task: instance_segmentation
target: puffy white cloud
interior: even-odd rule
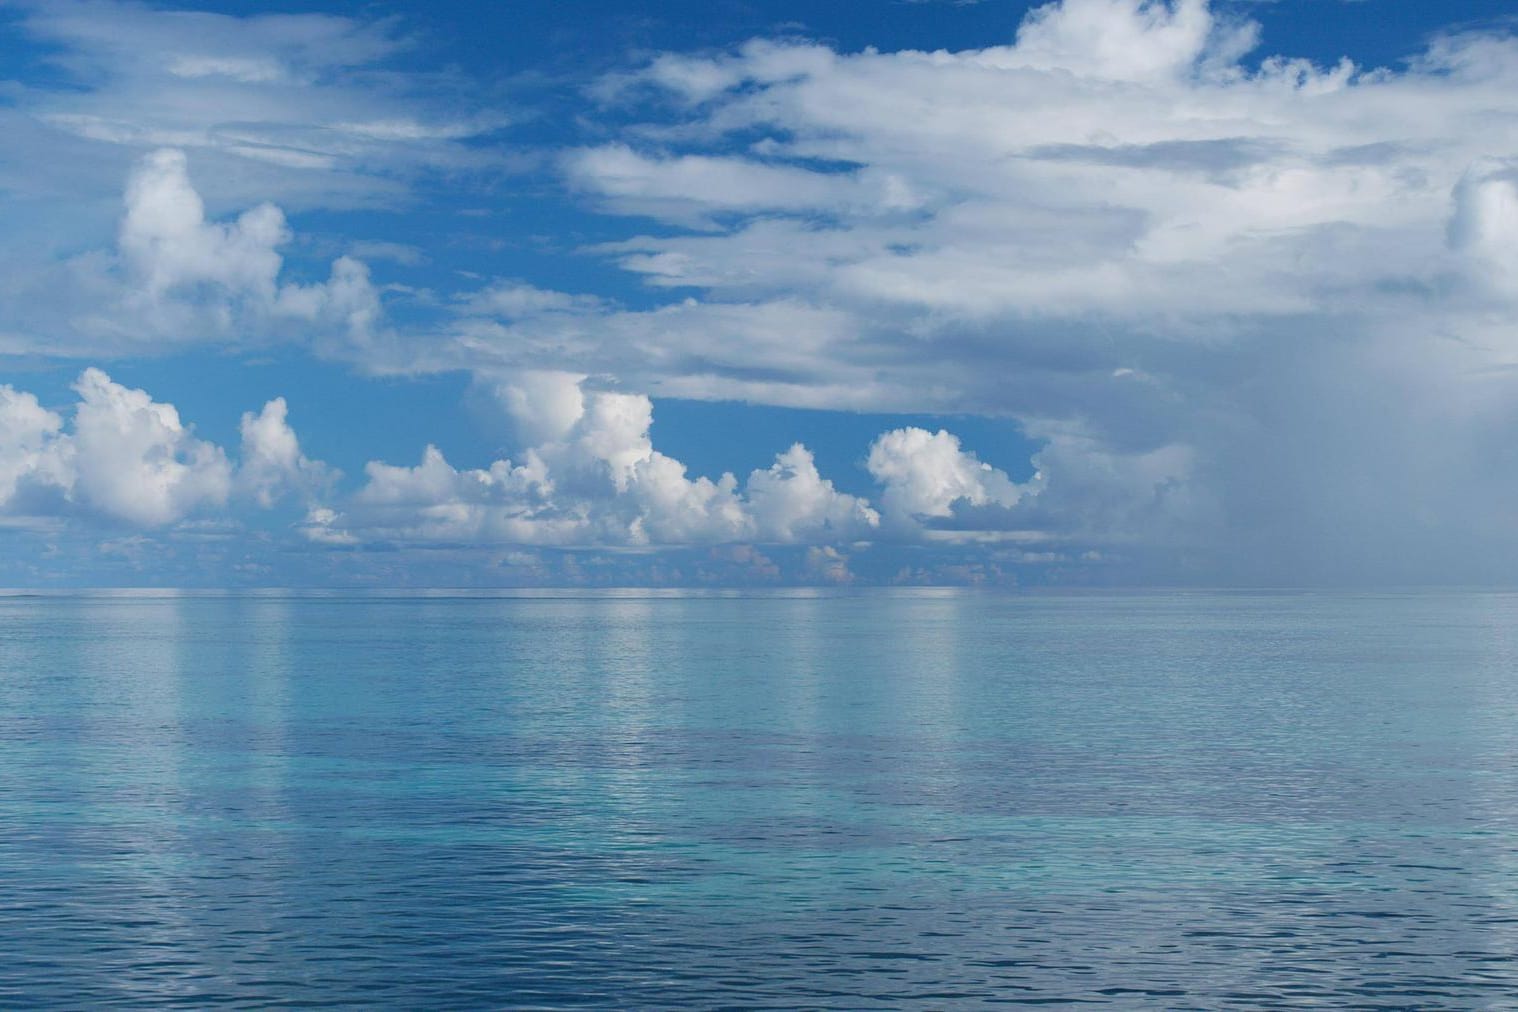
[[[456,470],[435,447],[428,446],[419,465],[408,468],[373,462],[366,466],[367,484],[354,495],[343,518],[331,513],[310,519],[306,533],[315,540],[331,540],[335,531],[347,540],[393,540],[401,542],[575,546],[607,545],[616,546],[717,544],[746,539],[753,532],[729,474],[715,482],[703,477],[690,479],[683,464],[655,451],[620,471],[612,462],[587,454],[580,443],[528,449],[520,465],[501,459],[485,469]],[[544,456],[554,458],[559,470],[551,469]],[[570,479],[561,485],[559,474]]]
[[[572,433],[577,450],[607,465],[616,488],[625,491],[636,475],[636,467],[652,459],[653,451],[649,431],[652,421],[652,404],[647,396],[605,392],[592,395],[587,401],[585,411]]]
[[[276,316],[289,316],[334,328],[325,342],[329,345],[335,345],[349,355],[361,355],[371,347],[382,322],[383,310],[378,292],[372,284],[367,264],[348,256],[342,256],[333,261],[327,282],[305,285],[292,283],[282,286],[271,309]]]
[[[264,508],[270,508],[285,494],[292,491],[309,497],[321,491],[334,477],[326,466],[301,454],[297,435],[288,423],[288,407],[284,397],[268,401],[258,414],[243,413],[240,424],[241,454],[236,479],[238,487]]]
[[[68,417],[42,407],[34,395],[0,385],[0,515],[94,519],[143,528],[162,528],[198,514],[224,514],[235,491],[260,508],[269,509],[291,490],[309,499],[328,492],[336,472],[302,454],[282,397],[269,402],[259,413],[243,413],[241,459],[236,468],[221,447],[197,437],[172,404],[157,401],[145,391],[117,384],[102,369],[87,368],[72,386],[78,398]]]
[[[35,395],[0,384],[0,513],[27,511],[26,497],[29,490],[44,489],[67,491],[72,483],[71,446],[59,437],[64,422],[59,415],[42,407]]]
[[[208,219],[203,200],[191,182],[187,157],[178,149],[161,149],[144,155],[133,168],[125,186],[123,215],[114,252],[95,251],[39,266],[0,282],[0,327],[14,328],[8,352],[80,357],[131,352],[161,353],[196,342],[253,345],[295,338],[330,353],[363,356],[385,337],[384,310],[366,264],[346,255],[333,260],[327,281],[304,284],[284,279],[284,259],[279,250],[293,239],[283,212],[272,204],[262,203],[225,222]],[[67,291],[71,298],[59,300],[58,291]]]
[[[498,460],[490,468],[459,471],[453,468],[436,447],[428,445],[418,466],[407,468],[372,462],[365,467],[367,483],[352,499],[347,513],[366,531],[366,536],[415,541],[541,543],[574,543],[585,523],[582,517],[556,515],[546,497],[552,490],[543,462],[530,452],[521,466]],[[315,526],[329,538],[336,525],[330,515]]]
[[[83,504],[106,515],[143,526],[160,526],[177,520],[201,506],[225,504],[231,489],[232,469],[221,447],[195,438],[172,405],[155,402],[146,392],[117,385],[101,370],[87,368],[74,387],[80,398],[73,417],[72,438],[75,494]]]
[[[628,528],[633,543],[683,544],[724,543],[752,538],[752,524],[737,494],[737,481],[731,474],[724,474],[715,482],[705,477],[689,478],[684,464],[656,450],[635,464],[627,489],[639,509]]]
[[[524,444],[557,442],[565,438],[585,414],[585,399],[581,387],[586,375],[559,371],[527,371],[517,373],[495,385],[493,392],[514,422]]]
[[[1183,73],[1195,67],[1215,29],[1205,0],[1065,0],[1046,4],[1030,12],[1018,30],[1015,47],[1005,53],[1007,65],[1044,70],[1064,70],[1080,76],[1126,81],[1140,81]]]
[[[344,255],[333,262],[328,282],[315,284],[279,283],[283,260],[277,249],[292,239],[281,210],[266,203],[243,213],[232,223],[207,222],[202,201],[190,182],[186,157],[180,150],[164,149],[146,155],[128,182],[125,196],[126,212],[119,239],[121,252],[132,272],[143,280],[144,294],[155,301],[176,289],[213,285],[209,308],[225,319],[240,303],[256,315],[286,316],[308,321],[333,323],[361,343],[378,320],[381,310],[366,264]]]
[[[850,541],[869,537],[879,525],[880,517],[867,501],[837,491],[832,482],[821,477],[816,467],[813,454],[799,442],[778,455],[770,469],[753,471],[748,480],[746,490],[749,506],[758,529],[765,540],[783,542],[806,541]]]
[[[747,519],[736,499],[731,475],[715,483],[706,478],[688,479],[683,464],[653,450],[649,436],[653,406],[645,396],[582,389],[582,375],[528,372],[500,380],[493,388],[523,433],[540,444],[525,451],[521,465],[501,459],[487,469],[455,470],[435,447],[428,447],[419,466],[406,468],[373,462],[366,466],[367,483],[352,499],[348,529],[366,536],[426,542],[447,541],[564,545],[610,544],[614,545],[716,543],[742,539],[748,532]],[[333,526],[330,520],[312,527],[324,536]]]
[[[951,518],[956,505],[1011,507],[1017,505],[1025,492],[1004,473],[981,461],[972,453],[962,450],[958,438],[944,429],[933,434],[916,426],[885,432],[871,445],[866,467],[884,489],[881,500],[886,516],[894,523],[911,526],[921,519]]]
[[[341,525],[333,515],[308,525],[311,536],[327,540],[339,528],[347,537],[425,542],[482,542],[557,545],[667,546],[739,543],[828,543],[869,539],[879,526],[879,515],[865,500],[840,492],[818,473],[812,454],[800,443],[779,454],[771,467],[754,471],[742,488],[732,474],[690,477],[684,464],[655,449],[651,441],[652,403],[646,396],[583,389],[584,377],[571,374],[528,373],[499,380],[494,387],[523,430],[543,439],[525,452],[522,465],[501,459],[485,470],[457,470],[432,446],[417,467],[405,468],[373,462],[366,469],[368,483],[353,497]]]
[[[340,269],[308,299],[270,303],[268,283],[284,211],[393,207],[407,202],[411,183],[430,174],[499,165],[502,157],[483,138],[506,120],[496,108],[460,115],[450,84],[374,70],[407,44],[394,20],[282,14],[240,17],[185,10],[164,10],[122,0],[52,0],[9,6],[1,28],[12,50],[47,53],[35,67],[18,64],[0,109],[0,185],[7,227],[0,236],[0,354],[96,359],[167,353],[196,342],[261,344],[273,340],[316,340],[327,353],[351,340],[367,305],[360,270]],[[144,153],[167,148],[188,154],[199,192],[188,192],[165,163],[152,172],[139,165]],[[137,184],[125,223],[116,199],[129,173]]]
[[[276,279],[283,262],[276,249],[291,238],[282,212],[271,204],[262,204],[243,213],[234,223],[222,224],[206,222],[203,200],[190,184],[184,152],[166,148],[146,155],[127,183],[125,198],[126,210],[119,237],[120,249],[131,270],[141,278],[147,295],[157,299],[176,287],[207,283],[216,284],[232,294],[246,294],[272,303],[276,294]]]
[[[856,577],[836,545],[935,539],[945,533],[1006,529],[1023,519],[1028,492],[979,460],[946,431],[903,429],[884,433],[871,447],[868,468],[881,485],[888,526],[867,500],[841,491],[819,473],[811,451],[796,443],[741,484],[731,473],[701,477],[651,445],[652,404],[645,396],[585,389],[582,376],[538,374],[501,378],[497,390],[520,396],[513,408],[545,441],[483,468],[456,468],[430,444],[414,467],[370,462],[358,491],[344,495],[335,488],[336,473],[303,454],[283,397],[241,415],[241,458],[234,464],[220,447],[197,438],[173,406],[121,385],[93,367],[79,376],[71,418],[44,408],[33,395],[0,386],[0,514],[35,524],[50,516],[104,520],[145,529],[173,527],[181,539],[218,540],[239,529],[239,509],[271,509],[292,492],[305,503],[305,516],[290,528],[313,545],[343,549],[378,543],[453,552],[517,546],[632,549],[727,546],[710,558],[740,565],[728,575],[775,580],[780,572],[753,544],[811,546],[791,572],[809,581],[850,582]],[[1111,462],[1093,477],[1088,455],[1077,454],[1075,467],[1060,457],[1074,437],[1054,432],[1038,460],[1060,478],[1046,488],[1037,480],[1032,489],[1045,497],[1051,488],[1071,500],[1107,495],[1115,511],[1128,508],[1137,488],[1155,499],[1171,494],[1184,477],[1188,459],[1165,452]],[[136,553],[156,551],[160,540],[130,539]],[[697,566],[707,579],[719,570]]]

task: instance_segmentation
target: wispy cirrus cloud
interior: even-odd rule
[[[260,188],[259,197],[303,204],[314,199],[328,206],[372,200],[384,192],[384,177],[423,169],[481,165],[486,152],[459,143],[498,131],[510,118],[499,110],[467,109],[449,98],[445,80],[392,71],[389,61],[411,45],[399,22],[312,14],[245,17],[90,0],[19,4],[19,30],[48,47],[43,58],[73,79],[74,88],[14,88],[12,117],[29,120],[65,135],[136,151],[167,146],[199,152],[219,166],[251,161],[242,174]],[[235,196],[235,190],[217,190],[218,199]],[[300,169],[317,173],[302,181]]]

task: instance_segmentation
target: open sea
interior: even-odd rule
[[[624,591],[401,595],[135,592],[0,596],[0,1007],[325,1006],[427,1008],[960,1008],[1028,1004],[1130,1008],[1518,1008],[1518,596],[1482,593],[1009,595],[963,591],[709,593]]]

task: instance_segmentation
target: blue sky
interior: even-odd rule
[[[1506,4],[1373,0],[759,3],[0,4],[0,216],[0,585],[515,585],[597,583],[1389,584],[1510,582],[1515,557],[1512,322],[1518,288],[1518,50]]]

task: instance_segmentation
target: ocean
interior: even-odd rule
[[[1130,1008],[1518,1008],[1518,596],[1493,593],[1071,593],[798,590],[769,592],[231,593],[114,592],[0,596],[0,1007],[326,1006],[420,1008],[968,1008],[1028,1004]]]

